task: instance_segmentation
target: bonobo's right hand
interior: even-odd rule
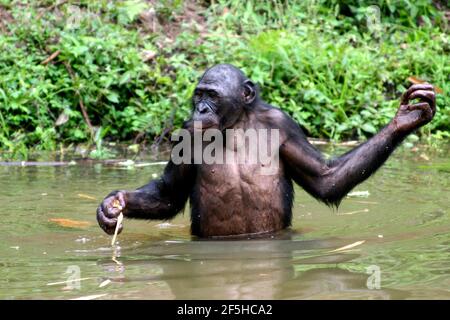
[[[109,194],[103,201],[97,209],[97,220],[100,226],[107,234],[112,235],[114,234],[117,223],[117,218],[121,212],[125,209],[126,204],[125,199],[125,191],[116,191]],[[122,231],[124,225],[120,224],[118,234]],[[117,202],[121,206],[119,207],[117,206]]]

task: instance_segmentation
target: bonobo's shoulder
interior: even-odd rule
[[[277,128],[283,131],[296,131],[301,130],[300,126],[286,113],[282,110],[276,107],[272,106],[268,104],[262,104],[258,111],[259,115],[259,119],[268,125],[273,128]]]

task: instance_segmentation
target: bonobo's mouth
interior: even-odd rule
[[[213,122],[208,122],[194,121],[194,129],[197,130],[205,131],[206,129],[217,128],[218,128],[217,124]]]

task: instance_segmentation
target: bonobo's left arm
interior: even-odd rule
[[[360,146],[337,158],[328,161],[323,158],[320,152],[309,143],[299,127],[292,122],[283,126],[287,131],[287,137],[280,147],[280,155],[282,160],[287,167],[288,174],[311,195],[329,205],[338,205],[344,196],[354,187],[366,179],[382,165],[400,142],[410,133],[421,126],[431,121],[435,113],[435,96],[433,87],[428,84],[419,84],[409,88],[402,98],[400,108],[392,121],[376,135]],[[419,99],[419,103],[409,104],[409,100]]]

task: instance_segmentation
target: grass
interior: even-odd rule
[[[55,6],[51,1],[24,1],[0,0],[0,159],[27,159],[33,151],[59,149],[63,146],[84,144],[92,147],[91,158],[102,158],[111,156],[103,141],[150,143],[164,132],[180,125],[190,112],[190,96],[201,73],[209,66],[224,62],[235,64],[261,86],[264,99],[286,111],[303,126],[310,136],[338,140],[370,137],[389,121],[397,109],[399,96],[410,84],[408,78],[412,76],[431,82],[443,91],[437,96],[438,113],[432,123],[419,131],[418,135],[435,139],[448,139],[450,124],[449,103],[450,47],[447,15],[450,9],[440,2],[424,1],[338,1],[334,0],[278,1],[168,1],[149,2],[136,0],[122,1],[69,1]],[[84,107],[91,126],[83,114]],[[45,63],[53,53],[57,56]]]

